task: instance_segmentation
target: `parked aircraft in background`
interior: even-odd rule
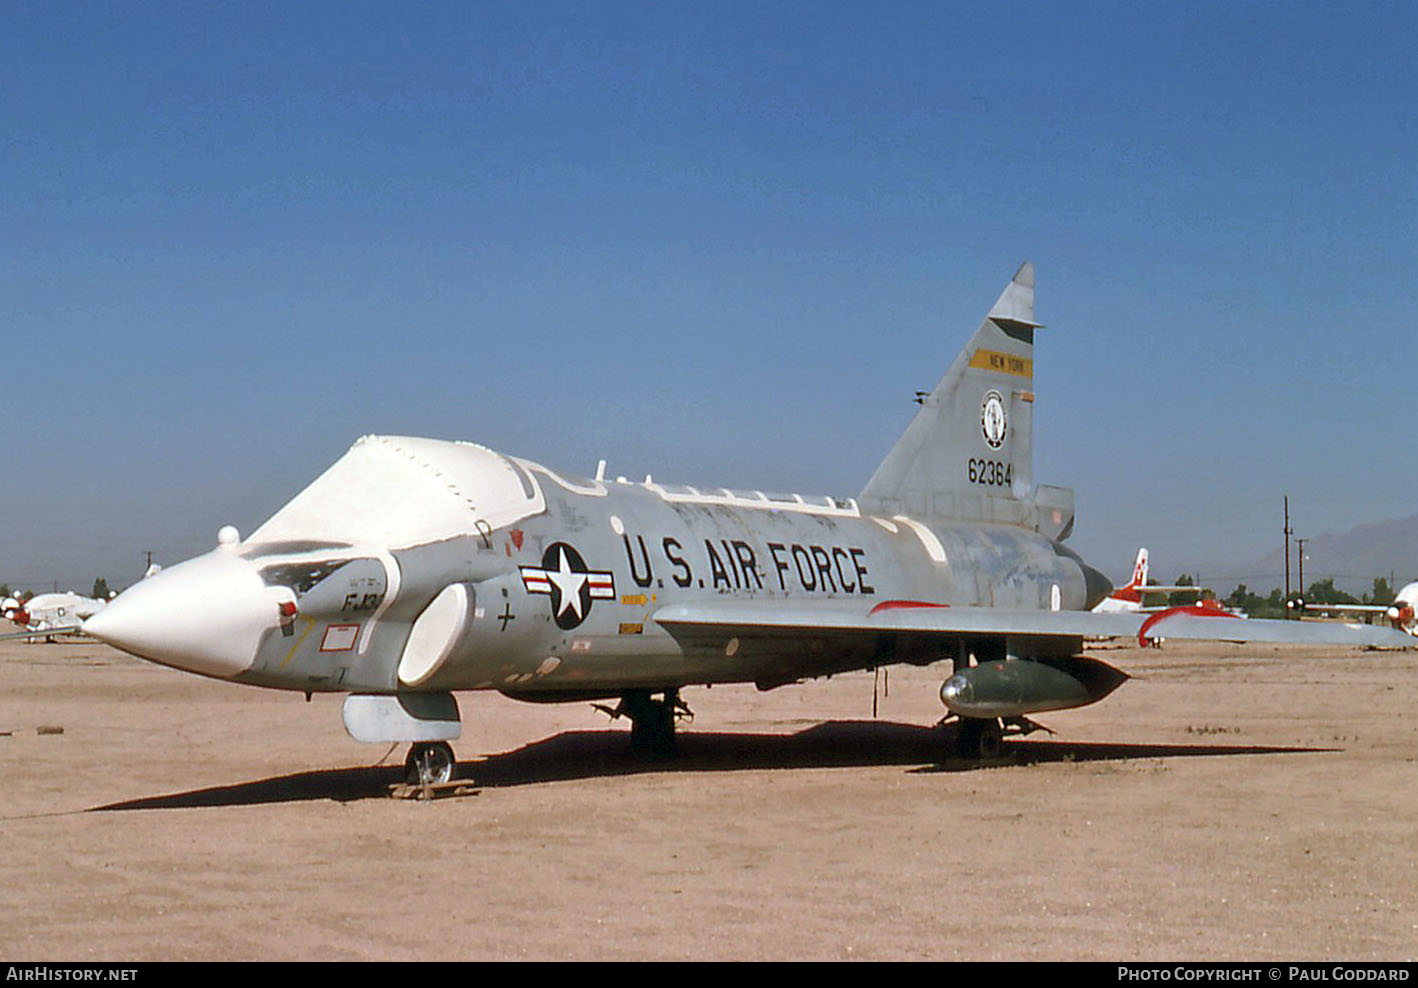
[[[1407,584],[1398,591],[1393,603],[1385,605],[1375,604],[1338,604],[1309,602],[1299,598],[1287,602],[1287,607],[1303,612],[1370,614],[1381,614],[1393,628],[1418,636],[1418,580]]]
[[[62,633],[76,632],[84,620],[98,613],[107,604],[106,600],[85,597],[71,591],[35,595],[22,602],[16,597],[5,598],[0,604],[5,619],[30,632],[49,637]],[[22,633],[5,637],[25,637]]]
[[[1144,605],[1144,597],[1170,594],[1175,592],[1204,593],[1204,588],[1192,585],[1168,585],[1148,584],[1148,550],[1144,547],[1139,549],[1131,579],[1125,586],[1116,589],[1092,610],[1101,613],[1123,613],[1166,609],[1169,605],[1165,603],[1158,605]],[[1204,600],[1197,603],[1204,604]]]
[[[413,742],[405,767],[414,779],[445,781],[454,769],[451,741],[462,731],[454,691],[491,690],[531,702],[619,701],[610,711],[630,718],[632,746],[653,754],[671,751],[685,687],[752,682],[765,690],[813,677],[897,663],[953,662],[939,694],[958,727],[942,733],[968,755],[992,755],[1005,732],[1033,729],[1026,715],[1096,702],[1129,678],[1121,670],[1081,654],[1084,636],[1155,634],[1183,638],[1412,646],[1416,640],[1389,628],[1243,619],[1198,608],[1175,608],[1158,615],[1092,613],[1113,586],[1064,544],[1074,525],[1073,491],[1034,483],[1033,472],[1034,271],[1023,265],[856,499],[570,476],[472,443],[368,435],[244,541],[230,525],[219,530],[216,549],[144,579],[83,624],[85,632],[143,658],[213,677],[278,689],[345,692],[345,728],[360,742]]]

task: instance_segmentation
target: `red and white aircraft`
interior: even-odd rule
[[[1203,588],[1198,586],[1148,584],[1148,550],[1144,547],[1139,549],[1131,580],[1124,586],[1116,589],[1092,610],[1099,613],[1114,613],[1137,612],[1166,609],[1169,605],[1165,603],[1154,606],[1144,606],[1143,595],[1166,594],[1177,592],[1203,592]],[[1199,600],[1198,606],[1220,609],[1212,600]]]
[[[108,601],[86,597],[70,591],[35,595],[21,602],[17,597],[7,597],[0,604],[5,619],[30,632],[48,637],[58,634],[77,632],[83,620],[101,611]]]

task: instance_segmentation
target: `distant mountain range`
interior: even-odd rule
[[[1336,587],[1357,596],[1372,589],[1373,578],[1381,576],[1391,580],[1394,590],[1418,578],[1418,513],[1404,518],[1361,526],[1341,534],[1306,537],[1305,544],[1304,578],[1306,585],[1332,577]],[[1263,594],[1275,587],[1283,587],[1285,575],[1284,550],[1277,550],[1249,563],[1200,569],[1204,581],[1224,597],[1239,583],[1245,583],[1251,591]],[[1299,587],[1298,546],[1291,538],[1291,586]]]

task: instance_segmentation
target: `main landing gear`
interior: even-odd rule
[[[411,785],[438,785],[451,781],[456,764],[452,747],[445,742],[420,742],[413,745],[406,759],[404,767],[406,782]]]
[[[664,690],[661,699],[654,699],[651,690],[632,690],[622,694],[619,704],[613,709],[602,705],[595,706],[615,719],[624,715],[631,720],[631,749],[634,754],[648,758],[667,758],[673,756],[677,750],[675,730],[677,720],[681,715],[692,720],[693,714],[674,689]]]
[[[999,719],[960,718],[955,744],[960,757],[973,760],[989,760],[999,757],[1002,747],[1003,729]]]
[[[990,761],[1000,758],[1003,752],[1002,741],[1005,736],[1024,736],[1041,730],[1051,735],[1056,733],[1051,729],[1022,715],[998,719],[962,717],[955,721],[956,731],[952,740],[952,753],[957,757],[974,761]]]
[[[991,761],[1001,758],[1003,737],[1029,734],[1039,730],[1052,731],[1023,715],[1027,712],[1070,708],[1099,700],[1127,677],[1104,663],[1082,657],[1043,656],[1027,659],[1010,655],[1004,638],[959,641],[951,658],[952,673],[941,686],[940,696],[949,713],[942,723],[958,718],[954,731],[946,735],[951,755],[971,761]]]

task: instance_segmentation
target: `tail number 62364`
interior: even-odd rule
[[[968,462],[968,469],[967,474],[969,482],[986,485],[1001,486],[1010,486],[1012,482],[1012,464],[991,460],[970,458]]]

